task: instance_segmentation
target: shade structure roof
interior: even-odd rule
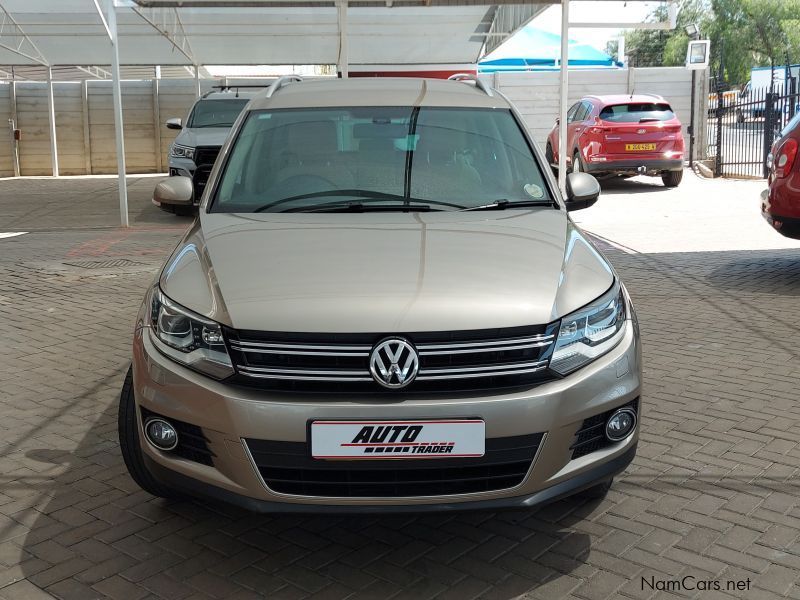
[[[556,66],[560,57],[560,49],[561,39],[559,35],[540,30],[528,24],[479,62],[482,71],[503,70],[515,70],[540,66]],[[615,64],[611,56],[591,46],[577,42],[569,39],[569,66],[611,66]]]
[[[272,1],[262,0],[196,0],[172,1],[150,0],[115,0],[120,39],[119,48],[121,65],[195,65],[336,64],[340,53],[340,24],[335,0]],[[516,4],[491,4],[469,0],[384,0],[380,2],[351,0],[347,12],[348,61],[353,64],[473,63],[546,8],[561,0],[530,0]],[[104,20],[108,0],[0,0],[0,65],[104,65],[110,62],[110,43]]]

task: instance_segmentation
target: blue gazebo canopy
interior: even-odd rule
[[[479,71],[484,72],[530,70],[557,67],[560,56],[560,36],[527,25],[494,51],[479,62]],[[591,46],[569,40],[569,65],[583,67],[612,67],[617,66],[611,56]]]

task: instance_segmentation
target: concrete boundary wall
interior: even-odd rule
[[[116,166],[111,81],[88,80],[83,82],[56,82],[54,88],[59,166],[62,175],[111,174],[116,172]],[[166,128],[164,124],[169,117],[185,117],[195,99],[194,79],[162,79],[149,81],[122,81],[122,94],[126,161],[128,173],[166,172],[168,162],[168,149],[177,132]],[[46,82],[18,82],[0,82],[0,176],[14,176],[13,145],[9,119],[13,119],[23,135],[18,147],[20,175],[51,175]],[[683,68],[642,68],[625,70],[571,70],[570,75],[570,103],[587,94],[652,93],[662,95],[670,101],[684,125],[689,125],[691,85],[691,73]],[[501,73],[483,76],[512,100],[520,110],[536,142],[543,147],[557,115],[559,94],[559,72]],[[696,147],[704,150],[706,108],[708,83],[705,72],[698,72],[697,98]],[[201,91],[210,90],[217,80],[201,80]]]
[[[83,82],[55,82],[54,89],[59,166],[61,175],[110,174],[117,173],[111,81],[88,80]],[[166,128],[164,124],[169,117],[185,118],[195,99],[194,79],[172,80],[126,81],[121,82],[127,173],[153,173],[166,171],[168,163],[168,148],[178,132]],[[51,175],[50,146],[46,82],[17,81],[13,86],[8,81],[0,83],[0,176],[14,176],[13,143],[9,119],[13,119],[22,136],[18,144],[20,175]],[[202,92],[210,90],[216,80],[201,81]],[[16,95],[16,111],[12,98]]]

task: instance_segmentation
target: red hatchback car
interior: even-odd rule
[[[583,171],[598,175],[615,175],[630,176],[640,174],[660,176],[667,187],[676,187],[682,179],[684,148],[681,123],[666,100],[656,95],[635,94],[631,95],[586,96],[570,108],[567,114],[568,139],[567,168],[573,171]],[[546,152],[547,159],[554,168],[558,168],[559,124],[558,119],[548,137]]]
[[[797,155],[800,144],[800,112],[784,128],[775,142],[768,157],[769,177],[768,176],[769,189],[762,192],[761,203],[761,214],[773,228],[784,236],[795,239],[800,239],[800,160]]]

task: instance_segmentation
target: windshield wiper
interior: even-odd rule
[[[410,198],[402,195],[379,192],[370,190],[352,189],[346,189],[344,190],[330,190],[297,195],[281,199],[264,205],[254,210],[253,212],[262,212],[282,204],[294,201],[324,197],[330,197],[347,196],[361,198],[368,200],[392,200],[404,203],[403,205],[399,205],[395,208],[403,209],[407,202],[418,202],[426,204],[432,204],[450,207],[456,209],[464,209],[463,205],[455,204],[447,202],[434,200]],[[279,212],[291,212],[306,211],[321,207],[319,205],[310,205],[287,210]]]
[[[280,212],[288,213],[297,212],[319,213],[374,212],[428,212],[433,210],[437,211],[440,209],[433,209],[430,205],[424,204],[365,204],[361,202],[351,202],[345,203],[338,202],[311,206],[298,207],[286,209]]]
[[[473,207],[468,207],[461,209],[461,212],[471,211],[502,210],[512,208],[517,208],[543,206],[552,206],[552,201],[546,200],[523,200],[519,201],[497,200],[497,201],[490,203]]]

